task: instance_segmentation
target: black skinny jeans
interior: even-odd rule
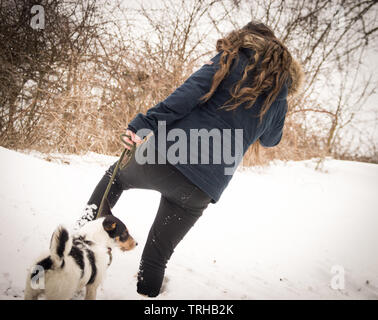
[[[127,167],[118,171],[107,198],[112,208],[124,191],[132,188],[157,190],[161,193],[160,204],[155,219],[151,228],[143,251],[138,273],[137,292],[154,298],[159,294],[163,279],[166,265],[177,245],[198,219],[211,201],[210,197],[195,185],[171,164],[138,164],[134,156]],[[99,208],[100,203],[116,164],[113,164],[107,171],[96,187],[87,205],[95,204]]]

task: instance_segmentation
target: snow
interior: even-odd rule
[[[327,159],[321,172],[314,170],[315,160],[295,162],[273,162],[267,167],[239,168],[219,202],[210,205],[201,218],[178,246],[168,265],[163,291],[157,299],[378,299],[378,196],[378,165]],[[45,155],[34,152],[26,154],[0,148],[0,209],[1,220],[0,233],[0,299],[22,299],[27,269],[39,254],[47,249],[52,232],[58,224],[72,226],[81,213],[92,191],[104,172],[117,158],[94,154],[79,156]],[[157,191],[133,189],[124,193],[114,209],[114,214],[122,219],[139,245],[135,250],[128,252],[115,251],[106,279],[98,293],[98,299],[146,299],[136,294],[136,275],[144,243],[158,207],[160,195]],[[345,284],[335,289],[335,277]],[[75,299],[84,297],[82,292]]]

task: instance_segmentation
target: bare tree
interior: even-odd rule
[[[37,31],[30,27],[32,1],[0,1],[0,39],[3,44],[0,49],[0,145],[13,148],[35,148],[43,151],[78,152],[89,150],[104,153],[116,153],[119,149],[118,137],[136,113],[145,111],[166,97],[206,60],[215,53],[215,42],[220,37],[252,20],[259,20],[271,26],[303,65],[306,73],[306,82],[302,94],[288,102],[290,107],[282,140],[278,147],[263,150],[265,162],[271,159],[302,159],[330,155],[343,158],[359,152],[366,152],[367,147],[355,148],[360,143],[370,146],[370,154],[376,154],[377,141],[362,137],[365,133],[358,129],[368,100],[375,91],[377,79],[373,72],[362,71],[367,50],[377,43],[377,1],[327,0],[250,1],[244,0],[166,0],[130,3],[117,0],[50,0],[42,1],[46,17],[45,29]],[[246,156],[246,164],[257,163],[250,150]]]

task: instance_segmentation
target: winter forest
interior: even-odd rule
[[[378,12],[376,1],[199,1],[168,0],[150,1],[55,0],[45,2],[44,9],[44,29],[31,28],[31,1],[1,1],[1,82],[0,145],[17,150],[31,149],[43,152],[80,153],[89,151],[112,155],[119,151],[118,136],[137,112],[144,112],[166,97],[196,69],[215,53],[216,40],[230,31],[247,23],[252,18],[271,26],[302,64],[305,71],[305,83],[302,94],[291,101],[282,142],[273,150],[263,150],[260,160],[247,153],[244,164],[251,165],[259,161],[267,162],[272,159],[299,160],[330,156],[341,159],[377,162],[377,129],[376,86],[377,16]]]

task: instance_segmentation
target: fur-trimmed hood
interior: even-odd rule
[[[300,91],[304,81],[304,74],[303,69],[301,65],[297,60],[293,58],[293,60],[289,70],[291,78],[291,82],[289,86],[288,94],[289,96],[293,96],[297,95]]]

